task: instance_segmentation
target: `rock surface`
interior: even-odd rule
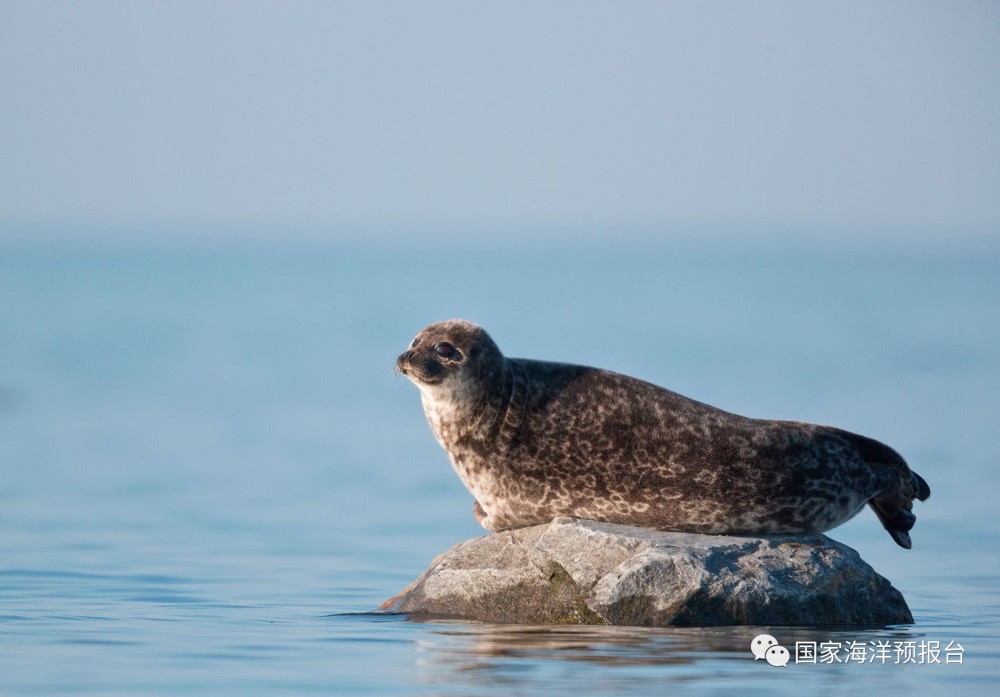
[[[860,558],[856,551],[822,535],[780,535],[757,537],[713,536],[668,532],[562,517],[543,525],[495,533],[461,542],[435,559],[429,568],[403,591],[380,606],[382,610],[409,613],[417,617],[451,617],[495,623],[540,624],[566,623],[652,626],[775,625],[879,625],[912,623],[912,616],[901,593]]]

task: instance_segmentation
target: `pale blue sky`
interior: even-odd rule
[[[657,230],[719,228],[733,231],[819,229],[979,244],[997,239],[1000,229],[1000,3],[994,2],[156,2],[4,2],[0,11],[0,235],[17,236],[36,225],[84,235],[111,226],[149,235],[175,230],[303,230],[329,236],[348,229],[442,229],[453,235],[517,227]]]

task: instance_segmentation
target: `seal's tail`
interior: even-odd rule
[[[906,549],[911,549],[912,543],[909,533],[917,519],[912,510],[914,500],[925,501],[930,495],[930,490],[926,481],[919,475],[910,469],[903,458],[891,448],[877,441],[861,436],[854,436],[855,443],[865,461],[878,470],[883,480],[883,488],[868,502],[883,526],[898,545]]]

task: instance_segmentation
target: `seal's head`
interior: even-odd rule
[[[417,385],[423,391],[445,387],[451,391],[463,388],[467,389],[474,384],[489,384],[503,373],[503,356],[493,341],[482,327],[464,320],[449,320],[432,324],[417,334],[406,351],[396,359],[396,369]]]

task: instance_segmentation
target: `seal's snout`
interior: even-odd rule
[[[399,356],[396,360],[395,365],[395,369],[399,372],[406,374],[409,366],[410,361],[413,355],[413,350],[408,350]]]
[[[418,385],[427,385],[440,383],[446,376],[446,369],[435,354],[425,351],[419,351],[411,348],[398,357],[395,364],[395,370],[405,376]]]

